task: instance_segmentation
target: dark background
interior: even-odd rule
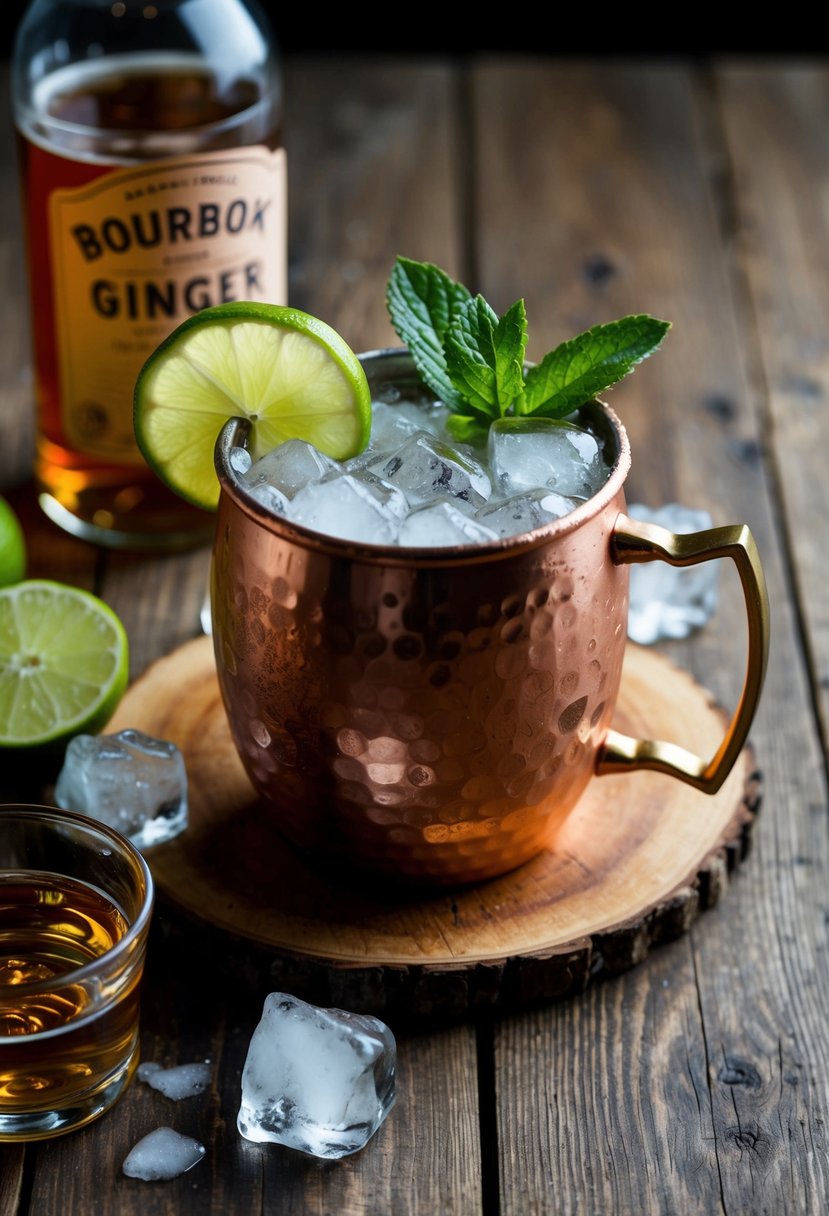
[[[283,53],[356,53],[373,50],[409,54],[462,54],[484,51],[573,56],[705,56],[721,53],[825,54],[826,46],[810,35],[805,22],[772,23],[719,21],[715,30],[710,20],[699,19],[691,10],[676,14],[669,30],[667,21],[625,8],[616,15],[600,16],[596,9],[562,18],[560,8],[539,8],[536,12],[554,16],[527,15],[521,6],[506,6],[501,12],[520,14],[510,23],[494,9],[488,20],[473,6],[455,7],[423,4],[382,10],[379,16],[350,4],[332,5],[321,11],[301,4],[287,6],[283,0],[258,0],[268,14]],[[27,6],[27,0],[0,0],[0,55],[8,56],[18,21]]]

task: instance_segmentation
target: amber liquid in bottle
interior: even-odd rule
[[[80,536],[118,547],[168,549],[184,547],[211,535],[214,519],[169,491],[141,459],[136,447],[124,460],[95,453],[96,440],[104,425],[105,410],[93,399],[76,408],[75,440],[67,436],[62,395],[54,265],[50,237],[50,198],[53,191],[79,187],[129,166],[255,145],[273,150],[281,144],[277,110],[256,81],[242,79],[223,87],[196,56],[176,53],[109,56],[51,74],[39,87],[41,101],[34,119],[19,130],[19,139],[32,313],[38,421],[36,472],[44,511],[64,528]],[[123,341],[123,366],[107,376],[121,413],[131,409],[132,388],[139,369],[160,340],[183,318],[180,314],[159,328],[166,315],[158,303],[141,331],[142,296],[115,278],[113,295],[123,318],[131,312],[133,339]],[[216,286],[222,277],[214,274],[209,284],[187,298],[187,313],[229,298],[246,298],[241,277],[224,275],[223,291]],[[170,248],[159,248],[159,279],[170,260]],[[271,287],[256,297],[275,299],[285,290]],[[91,452],[77,438],[78,430],[89,435]]]
[[[91,1006],[89,986],[66,977],[110,950],[125,936],[129,927],[121,910],[97,889],[85,883],[54,874],[24,872],[0,877],[0,1041],[0,1116],[71,1107],[74,1100],[98,1086],[105,1087],[125,1064],[132,1068],[138,1028],[138,978],[99,1011]]]

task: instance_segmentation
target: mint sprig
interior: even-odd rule
[[[533,367],[524,371],[527,327],[524,299],[520,299],[500,318],[481,295],[474,296],[437,266],[397,257],[387,287],[387,303],[394,328],[411,353],[422,379],[454,412],[446,422],[451,434],[461,442],[483,438],[492,420],[508,415],[562,418],[627,375],[659,347],[671,324],[642,313],[594,327],[559,345]]]

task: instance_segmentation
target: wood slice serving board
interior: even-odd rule
[[[184,754],[190,784],[190,828],[176,840],[150,851],[148,858],[162,894],[190,916],[223,932],[213,947],[254,957],[272,986],[322,1003],[415,1019],[465,1015],[486,1007],[510,1008],[580,992],[593,976],[621,971],[643,960],[651,946],[686,932],[699,912],[716,904],[731,870],[746,855],[751,827],[759,802],[759,783],[750,749],[745,749],[721,792],[709,797],[665,775],[642,772],[593,780],[548,851],[506,876],[470,887],[429,892],[382,888],[361,875],[350,878],[303,857],[274,832],[246,777],[231,740],[215,676],[211,639],[200,637],[153,664],[126,694],[108,731],[132,727],[175,741]],[[724,714],[694,680],[659,654],[629,645],[614,726],[630,734],[676,740],[704,755],[713,754],[724,730]]]

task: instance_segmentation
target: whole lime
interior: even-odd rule
[[[0,497],[0,586],[7,586],[21,581],[25,575],[26,553],[23,532],[16,515],[6,500]]]

